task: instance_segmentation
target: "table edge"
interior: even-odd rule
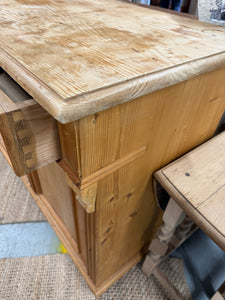
[[[197,59],[185,62],[181,64],[162,69],[158,71],[152,72],[121,82],[98,89],[87,92],[68,98],[63,98],[52,89],[45,83],[17,61],[9,54],[5,50],[0,47],[0,66],[45,109],[57,120],[61,123],[65,124],[70,122],[75,121],[92,114],[108,109],[112,107],[159,90],[182,82],[211,71],[225,67],[225,51],[219,52]]]

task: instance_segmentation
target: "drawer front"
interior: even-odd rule
[[[0,130],[4,143],[6,149],[15,173],[19,176],[26,174],[55,161],[61,158],[61,153],[57,128],[57,124],[54,118],[37,103],[6,73],[0,68]]]

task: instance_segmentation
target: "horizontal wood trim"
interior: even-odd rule
[[[87,176],[81,180],[81,190],[84,189],[89,186],[112,173],[116,171],[120,168],[130,163],[136,159],[140,157],[144,154],[146,150],[146,146],[144,145],[138,149],[115,161],[107,166],[104,167],[100,169],[88,176]]]
[[[76,176],[75,176],[73,172],[66,162],[63,159],[57,162],[63,169],[65,173],[66,180],[69,185],[76,194],[76,198],[85,209],[87,213],[91,213],[95,212],[95,205],[97,193],[97,182],[103,178],[111,174],[116,171],[120,168],[128,164],[144,154],[146,150],[146,146],[142,146],[142,147],[136,150],[122,158],[117,160],[111,164],[105,167],[82,179],[80,179]]]
[[[31,72],[23,66],[13,57],[8,53],[0,46],[0,66],[20,85],[27,93],[28,91],[37,102],[48,110],[45,104],[48,102],[52,112],[48,112],[53,116],[57,115],[58,111],[63,104],[63,98],[55,92],[39,78],[38,78]]]
[[[145,145],[121,158],[106,166],[98,170],[85,178],[81,179],[75,176],[73,172],[66,162],[63,159],[57,162],[63,168],[66,177],[66,181],[76,194],[76,198],[82,205],[86,209],[87,213],[93,213],[95,210],[95,204],[97,192],[97,182],[103,178],[111,174],[126,165],[130,163],[144,154],[146,150],[146,146]]]
[[[97,90],[71,98],[67,99],[65,104],[62,108],[63,113],[62,117],[58,115],[60,123],[65,123],[70,122],[109,108],[129,101],[156,91],[182,82],[214,70],[225,67],[225,51],[199,59],[194,60],[190,62],[167,68],[154,72],[114,85],[107,87],[103,89]]]
[[[146,146],[144,145],[138,149],[117,160],[106,166],[98,170],[90,175],[85,177],[86,178],[81,179],[74,175],[73,172],[66,162],[63,159],[58,161],[58,163],[63,169],[69,178],[70,178],[74,185],[76,190],[79,191],[83,190],[97,182],[101,179],[105,177],[114,172],[120,168],[128,164],[136,159],[140,157],[144,154],[146,150]]]

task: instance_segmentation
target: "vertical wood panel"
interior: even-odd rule
[[[75,211],[74,206],[74,202],[72,194],[72,191],[67,184],[65,180],[64,174],[60,167],[55,163],[54,163],[37,170],[41,187],[42,192],[45,198],[48,199],[49,204],[51,205],[63,222],[74,239],[77,243],[77,233],[75,225],[75,218],[74,213]]]
[[[90,275],[98,287],[107,286],[107,280],[137,255],[141,255],[154,234],[161,220],[161,213],[156,204],[153,193],[152,180],[152,173],[176,158],[205,141],[213,135],[225,108],[225,88],[224,84],[225,68],[199,76],[190,80],[120,105],[94,115],[82,119],[76,122],[78,130],[75,137],[75,130],[70,138],[78,144],[80,164],[81,184],[95,172],[105,167],[109,169],[115,160],[121,159],[140,148],[146,146],[143,155],[120,167],[100,178],[97,183],[97,194],[96,211],[92,216],[94,222],[86,222],[86,231],[87,263]],[[63,152],[63,157],[74,169],[76,158],[76,150],[74,159],[68,143]],[[69,125],[62,125],[66,129]]]

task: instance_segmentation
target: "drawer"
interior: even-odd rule
[[[21,176],[53,162],[61,158],[61,154],[56,120],[46,111],[11,78],[4,70],[0,68],[0,131],[3,141],[5,150],[6,150],[12,166],[15,172],[19,176]]]

